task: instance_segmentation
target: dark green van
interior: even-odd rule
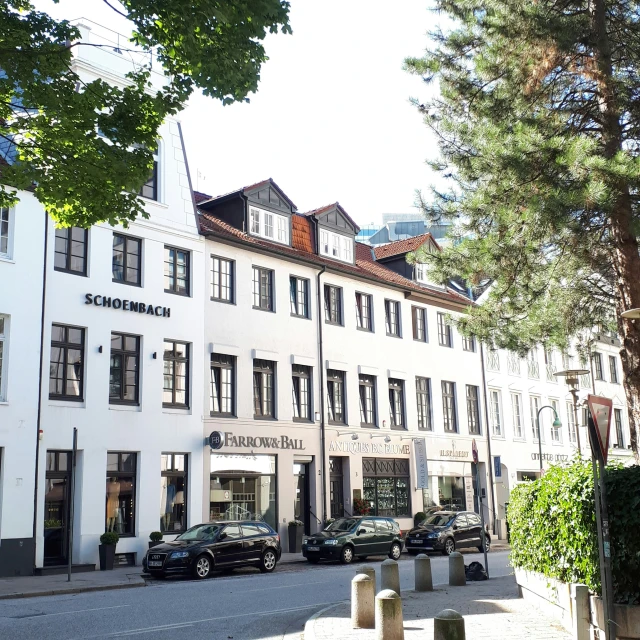
[[[351,563],[354,558],[364,559],[368,556],[375,555],[386,555],[397,561],[400,557],[403,543],[399,526],[392,518],[369,516],[356,516],[336,519],[322,531],[304,538],[302,545],[302,554],[309,562],[314,564],[321,560],[339,560],[345,564]]]

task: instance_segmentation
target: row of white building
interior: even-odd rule
[[[407,264],[406,254],[425,244],[438,249],[428,234],[374,248],[355,242],[358,226],[338,203],[301,214],[279,186],[270,179],[215,198],[193,191],[179,123],[171,118],[162,126],[155,173],[142,193],[148,216],[124,228],[101,224],[88,229],[57,229],[31,193],[23,192],[16,207],[0,210],[0,576],[24,575],[64,565],[72,548],[75,564],[96,564],[100,534],[118,531],[118,561],[139,564],[151,531],[160,530],[169,538],[202,521],[262,517],[285,537],[289,520],[302,519],[307,534],[318,529],[323,519],[353,513],[356,498],[367,501],[375,514],[392,516],[407,530],[415,513],[435,505],[480,511],[491,525],[503,523],[511,487],[540,473],[535,413],[546,404],[555,407],[564,426],[554,430],[552,411],[542,412],[541,434],[544,466],[568,459],[576,453],[578,436],[587,453],[586,429],[572,419],[569,389],[552,375],[571,355],[533,350],[525,360],[504,352],[484,352],[475,341],[461,336],[448,322],[471,304],[464,291],[430,284],[425,271]],[[594,359],[595,392],[614,398],[615,420],[611,453],[630,461],[628,425],[616,338],[602,335]],[[89,47],[80,49],[74,64],[85,80],[101,77],[121,83],[128,64],[116,51]],[[415,442],[425,441],[428,487],[417,478]],[[79,436],[73,488],[71,454],[74,428]],[[471,473],[474,447],[479,459],[477,478]]]

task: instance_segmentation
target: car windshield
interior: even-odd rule
[[[434,514],[425,520],[423,524],[435,526],[445,526],[452,521],[455,516],[451,514]]]
[[[353,518],[339,518],[326,527],[325,531],[348,531],[352,529],[356,524],[357,520]]]
[[[205,524],[196,526],[188,530],[176,538],[176,540],[181,541],[193,542],[196,541],[210,541],[214,539],[222,527],[216,524]]]

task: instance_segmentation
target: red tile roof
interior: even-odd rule
[[[356,234],[360,231],[360,227],[356,223],[339,203],[340,202],[336,202],[331,204],[323,206],[307,212],[302,215],[309,216],[317,216],[322,214],[335,208],[349,221],[356,230]]]
[[[415,251],[431,239],[434,245],[439,249],[439,246],[430,233],[425,233],[417,236],[389,243],[384,245],[378,246],[374,249],[375,257],[379,260],[398,255],[404,254]]]
[[[422,286],[394,272],[375,261],[370,246],[356,242],[356,265],[339,262],[316,254],[313,248],[309,252],[302,225],[297,220],[295,224],[296,234],[295,246],[291,247],[277,244],[252,236],[239,230],[206,211],[200,211],[199,222],[200,233],[233,241],[287,257],[324,266],[333,271],[371,280],[383,285],[390,285],[401,288],[410,293],[426,295],[458,307],[466,307],[473,304],[469,299],[449,289],[439,289]],[[301,217],[297,214],[294,218]]]
[[[312,226],[309,219],[303,216],[296,214],[292,215],[292,244],[293,248],[309,253],[315,253]]]

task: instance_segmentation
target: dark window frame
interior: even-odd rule
[[[60,235],[63,231],[68,233],[64,239],[67,244],[66,249],[64,253],[57,250],[54,243],[54,270],[59,272],[86,277],[87,277],[88,257],[88,229],[84,229],[80,227],[69,227],[65,228],[55,228],[55,240],[63,237]],[[74,256],[72,251],[74,242],[79,243],[83,246],[83,253],[82,258],[83,262],[83,266],[82,270],[73,269],[71,266],[72,257],[80,257]],[[79,229],[84,232],[83,241],[73,240],[73,231]],[[55,259],[57,255],[65,255],[65,267],[56,266]]]
[[[220,417],[236,417],[236,357],[225,354],[212,353],[210,359],[210,387],[209,391],[210,395],[210,415]],[[224,396],[224,399],[229,401],[231,409],[229,412],[225,411],[213,411],[213,387],[216,387],[219,407],[223,406],[222,400],[223,398],[222,393],[224,385],[221,374],[222,370],[229,371],[229,376],[230,396]],[[216,377],[214,373],[214,369],[220,369],[220,374]]]
[[[619,448],[624,448],[624,437],[622,417],[622,410],[618,408],[614,408],[614,420],[616,431],[616,442]]]
[[[235,261],[222,256],[211,254],[211,293],[210,300],[228,304],[235,304]],[[228,289],[230,298],[226,299],[216,294],[216,284],[214,283],[215,265],[215,260],[218,260],[219,268],[223,262],[228,263],[229,267],[228,278],[228,286],[222,287],[222,271],[218,268],[218,278],[217,293],[221,293],[223,289]]]
[[[86,335],[85,328],[57,323],[52,323],[52,335],[50,343],[50,364],[49,381],[51,381],[51,352],[54,348],[61,349],[63,355],[62,366],[63,370],[62,373],[63,389],[66,390],[68,381],[67,373],[68,361],[68,350],[81,350],[81,362],[79,380],[79,395],[70,395],[66,393],[58,394],[49,392],[49,400],[84,402],[85,353]],[[69,329],[77,330],[81,332],[81,343],[70,343],[68,338]],[[53,327],[64,329],[64,341],[57,341],[53,339]]]
[[[179,296],[190,297],[191,293],[191,251],[170,245],[164,245],[165,257],[164,263],[165,267],[170,263],[167,259],[166,251],[174,251],[174,256],[171,262],[173,265],[173,276],[169,276],[165,273],[163,274],[165,278],[169,278],[173,277],[174,282],[168,290],[165,286],[164,292]],[[184,253],[186,260],[186,291],[181,291],[177,290],[177,281],[178,253]]]
[[[129,533],[123,533],[119,534],[120,538],[137,536],[136,527],[137,496],[138,484],[137,472],[138,470],[138,452],[132,451],[107,451],[107,463],[109,455],[118,455],[118,470],[112,471],[107,468],[105,477],[114,477],[118,479],[123,478],[133,478],[132,486],[133,488],[133,496],[132,501],[133,505],[132,514],[131,527],[132,531]],[[133,455],[134,465],[133,471],[125,471],[121,470],[123,455]],[[105,517],[107,514],[107,508],[106,487],[105,490]],[[108,520],[107,516],[104,521]]]
[[[300,365],[292,364],[292,408],[297,409],[298,415],[296,417],[294,409],[293,421],[308,423],[313,422],[313,396],[312,373],[311,367],[304,365]],[[301,380],[306,380],[306,387],[307,403],[306,402],[307,413],[306,417],[302,415],[302,385]]]
[[[138,194],[139,196],[152,201],[158,202],[159,181],[158,178],[158,163],[157,152],[154,152],[153,167],[151,175],[142,186]],[[150,189],[151,195],[147,195]]]
[[[459,433],[459,428],[457,412],[456,391],[456,382],[442,380],[441,384],[443,407],[443,424],[445,433]]]
[[[437,315],[438,337],[439,345],[449,348],[453,348],[453,342],[452,329],[451,325],[447,324],[444,313],[438,311]]]
[[[429,342],[428,341],[427,316],[427,309],[423,307],[412,306],[412,326],[413,340],[425,343]],[[422,333],[422,338],[420,335],[420,329]]]
[[[385,319],[386,335],[390,337],[402,338],[401,305],[399,301],[389,299],[385,299],[384,303],[385,309]],[[395,322],[391,322],[395,317]]]
[[[431,379],[423,376],[416,376],[416,394],[417,410],[418,430],[423,431],[433,431],[433,411],[431,385]],[[422,384],[424,381],[424,389]]]
[[[360,427],[374,428],[378,427],[377,410],[376,386],[377,380],[376,376],[364,374],[359,374],[359,398],[360,420]],[[368,413],[370,413],[372,420],[367,422],[366,418]],[[370,400],[371,406],[370,412],[367,407],[367,400]],[[370,389],[370,398],[367,395],[367,389]]]
[[[310,306],[310,280],[306,278],[301,277],[290,274],[289,281],[290,312],[292,317],[311,319]],[[300,292],[299,287],[301,283],[303,286],[303,290],[304,302],[300,304],[299,296]],[[303,313],[299,313],[299,308],[301,304],[304,306]],[[293,288],[295,282],[295,299]]]
[[[616,384],[620,384],[619,380],[617,362],[616,356],[609,355],[609,364],[610,378],[610,382]]]
[[[471,352],[475,353],[477,349],[476,344],[475,336],[471,335],[472,336],[468,336],[462,335],[462,346],[464,351]]]
[[[253,361],[253,395],[254,413],[253,418],[256,420],[277,420],[276,401],[276,362],[256,358]],[[269,398],[263,394],[265,387],[264,382],[264,376],[270,376],[271,384],[266,386],[269,391]],[[259,400],[260,406],[260,413],[256,413],[256,401]],[[270,406],[270,412],[265,414],[265,406]],[[256,383],[259,379],[259,384]]]
[[[390,428],[397,430],[407,430],[405,404],[405,384],[404,380],[392,378],[388,378],[388,387],[390,418]]]
[[[373,318],[373,296],[359,291],[355,291],[356,316],[357,330],[374,333]],[[366,308],[366,314],[364,311]],[[365,326],[365,320],[367,321]]]
[[[160,525],[160,530],[169,535],[176,532],[183,532],[187,530],[188,526],[188,499],[189,491],[188,486],[189,464],[189,455],[186,453],[162,452],[160,456],[168,456],[171,461],[171,466],[165,470],[161,470],[161,478],[183,478],[183,498],[182,529],[163,529]],[[175,456],[184,456],[184,470],[179,470],[175,464]]]
[[[123,398],[123,391],[126,387],[125,382],[126,373],[121,380],[121,391],[120,395],[117,399],[111,395],[111,372],[113,368],[111,365],[111,359],[114,355],[114,351],[112,347],[110,349],[110,364],[109,397],[109,404],[136,406],[140,406],[140,376],[141,354],[141,337],[136,335],[112,331],[110,336],[120,336],[123,340],[123,349],[115,349],[115,353],[123,358],[123,362],[126,362],[126,358],[135,356],[136,360],[135,379],[135,400],[128,400]],[[127,338],[132,338],[136,340],[136,350],[132,351],[124,348],[124,340]],[[120,371],[126,371],[125,367],[121,367]]]
[[[169,403],[163,400],[162,407],[167,408],[189,409],[190,405],[190,368],[191,344],[183,341],[169,339],[165,339],[163,353],[163,398],[164,392],[168,390],[164,385],[165,378],[170,375],[172,379],[172,386],[171,388],[173,401]],[[176,363],[181,363],[185,365],[185,403],[180,403],[175,401],[176,393],[176,369],[177,371]],[[176,345],[181,345],[186,347],[186,356],[180,358],[176,353]],[[174,362],[173,373],[167,374],[164,370],[164,362]],[[173,345],[172,356],[167,357],[166,344],[169,343]]]
[[[329,424],[342,425],[347,425],[346,404],[346,393],[345,372],[335,369],[327,369],[327,391],[328,414],[335,416],[328,419]],[[336,410],[336,398],[339,398],[341,405],[341,410],[342,420],[335,420]],[[336,384],[340,385],[338,395],[336,392]]]
[[[275,274],[274,270],[256,265],[252,265],[252,308],[258,310],[268,312],[275,312]],[[263,279],[266,275],[268,280],[266,294],[263,288],[264,284]],[[259,275],[256,281],[256,273]],[[258,303],[256,306],[256,295]],[[258,288],[256,293],[256,283]]]
[[[113,277],[115,262],[115,251],[112,243],[112,282],[132,286],[141,287],[142,277],[142,239],[117,232],[113,232],[113,240],[120,238],[124,239],[123,259],[122,263],[123,277],[124,278],[120,279]],[[136,254],[128,252],[128,245],[130,241],[138,244],[138,252],[137,256],[138,264],[137,268],[130,267],[128,264],[128,256]],[[127,275],[130,269],[137,271],[137,280],[134,282],[127,279]]]
[[[344,326],[343,299],[343,288],[335,285],[328,284],[324,284],[324,297],[325,319],[325,323],[336,326]],[[332,319],[337,316],[337,320]],[[336,294],[332,297],[332,293]]]
[[[604,369],[602,359],[602,355],[598,352],[594,352],[593,355],[594,370],[594,374],[595,380],[601,381],[605,381],[604,374]]]
[[[468,427],[470,435],[481,435],[480,409],[479,400],[480,402],[479,387],[475,385],[466,385],[466,397],[467,407]],[[470,391],[474,391],[474,394],[470,395]]]

